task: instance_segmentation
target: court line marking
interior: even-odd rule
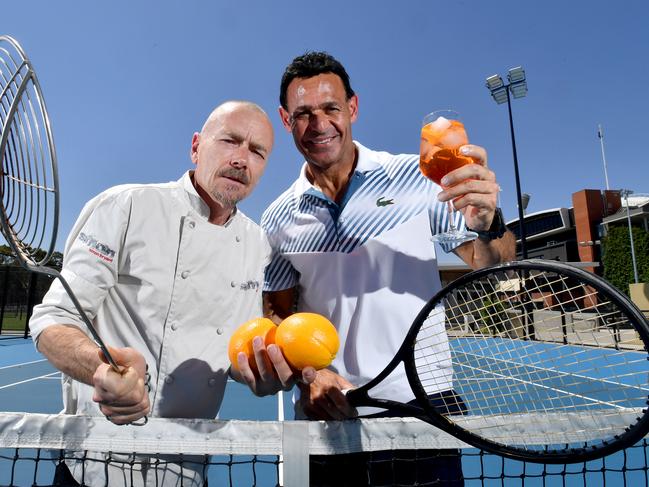
[[[0,370],[9,369],[9,368],[18,367],[25,365],[29,365],[42,362],[47,361],[47,359],[42,359],[38,360],[27,362],[16,364],[0,367]]]
[[[607,378],[601,378],[593,377],[583,374],[570,372],[526,363],[521,361],[522,357],[502,358],[479,354],[474,352],[466,351],[455,351],[456,354],[461,353],[468,357],[473,357],[479,359],[490,359],[496,363],[501,362],[509,366],[510,370],[514,365],[516,369],[524,368],[556,374],[556,377],[564,376],[579,377],[594,382],[601,382],[607,384],[644,391],[649,391],[649,389],[640,385],[627,384]],[[629,365],[628,361],[625,363],[616,363],[612,366],[622,367]],[[473,367],[477,370],[484,370],[477,367]],[[459,366],[466,366],[462,362]],[[486,372],[493,373],[491,370]],[[501,375],[503,378],[508,376]],[[611,367],[610,364],[605,367]],[[643,371],[638,372],[643,374]]]
[[[49,378],[54,375],[61,373],[58,371],[52,373],[37,377],[28,379],[10,384],[4,385],[5,386],[0,386],[0,390],[11,387],[41,379],[48,378]]]
[[[603,401],[580,394],[571,392],[558,387],[550,386],[524,379],[508,376],[491,371],[486,371],[477,367],[473,367],[463,364],[464,367],[482,372],[486,372],[498,378],[508,379],[528,385],[532,385],[540,388],[562,393],[567,396],[580,398],[600,405],[605,405],[620,409],[624,409],[624,407],[605,401]]]

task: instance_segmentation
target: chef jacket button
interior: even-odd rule
[[[236,285],[235,281],[231,281],[230,285],[232,286],[230,287],[234,287],[232,288],[236,287]]]
[[[236,236],[235,238],[236,242],[240,242],[241,241],[241,237],[240,236]]]
[[[172,384],[174,380],[173,376],[169,375],[165,378],[165,383],[168,384]]]
[[[188,224],[189,228],[193,229],[195,226],[195,222],[193,221],[189,221]]]
[[[216,383],[216,379],[214,378],[210,378],[212,379],[209,379],[208,383],[210,387],[213,387]]]
[[[171,328],[173,331],[177,330],[178,326],[177,323],[173,323],[171,326]]]
[[[216,332],[218,335],[222,335],[224,332],[223,328],[219,327],[220,328],[217,328]]]
[[[181,277],[182,279],[186,279],[189,276],[190,272],[191,271],[186,270],[181,273]]]

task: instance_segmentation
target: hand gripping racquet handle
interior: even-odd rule
[[[56,277],[57,277],[63,286],[78,312],[84,323],[90,332],[95,342],[101,350],[111,366],[116,372],[120,372],[120,368],[114,360],[105,344],[97,332],[81,306],[78,300],[67,282],[58,272]]]
[[[78,312],[91,334],[96,344],[101,350],[109,364],[115,372],[121,373],[121,370],[109,352],[107,347],[95,329],[66,280],[58,272],[48,269],[48,271],[54,274],[59,280],[63,286]],[[145,379],[145,387],[147,388],[147,392],[150,391],[150,374],[148,371],[148,364]],[[145,426],[148,422],[148,417],[144,416],[141,422],[132,422],[131,425],[136,426]]]

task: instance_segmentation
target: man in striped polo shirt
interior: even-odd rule
[[[419,155],[397,155],[371,150],[352,139],[351,126],[358,116],[358,101],[343,65],[327,53],[311,52],[292,60],[281,81],[280,114],[284,127],[292,134],[296,146],[306,161],[296,181],[267,208],[261,222],[274,252],[265,277],[265,311],[278,322],[296,310],[324,314],[337,326],[342,347],[330,368],[319,371],[313,384],[300,384],[295,416],[312,419],[342,419],[381,410],[355,411],[346,401],[342,390],[360,386],[376,376],[396,353],[418,311],[441,287],[432,234],[448,230],[447,200],[454,200],[458,228],[469,227],[481,237],[443,250],[452,251],[474,269],[514,258],[513,234],[505,231],[501,213],[496,207],[498,189],[495,175],[487,166],[486,150],[474,145],[463,146],[463,153],[477,161],[446,175],[446,191],[419,173]],[[439,458],[435,452],[385,452],[386,463],[395,467],[399,482],[429,482],[441,477],[456,485],[463,485],[458,456]],[[324,463],[311,461],[312,485],[359,485],[368,478],[363,453],[352,456],[325,457]],[[374,389],[371,395],[406,402],[414,399],[402,367]],[[380,467],[369,472],[369,485],[382,482]],[[453,387],[450,381],[440,385],[440,394]],[[450,377],[449,371],[440,370],[440,377]],[[399,458],[409,458],[401,463],[394,461]]]

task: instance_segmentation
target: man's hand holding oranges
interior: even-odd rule
[[[256,395],[262,396],[275,393],[279,390],[288,390],[297,382],[308,384],[316,379],[316,369],[321,369],[329,365],[337,353],[339,342],[335,328],[325,317],[312,313],[297,313],[288,317],[277,326],[268,318],[256,318],[241,325],[232,336],[228,348],[229,357],[232,364],[231,373],[234,379],[247,384]]]

